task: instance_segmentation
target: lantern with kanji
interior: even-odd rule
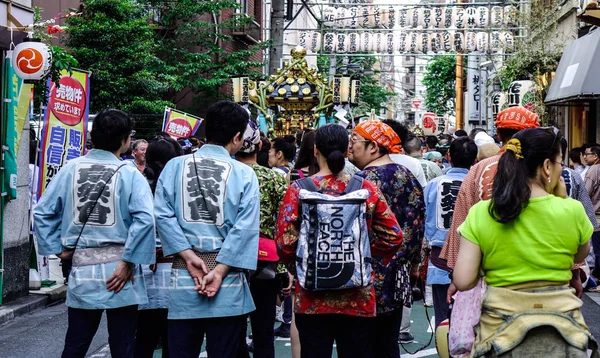
[[[27,83],[30,83],[42,80],[45,77],[50,73],[52,62],[52,56],[48,46],[34,39],[25,39],[25,41],[19,44],[14,48],[12,56],[12,65],[16,74]]]

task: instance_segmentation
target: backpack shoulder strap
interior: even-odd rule
[[[313,181],[310,177],[305,177],[307,178],[300,179],[295,182],[299,187],[300,189],[304,189],[313,192],[317,192],[320,190]]]
[[[353,192],[362,188],[364,179],[361,177],[357,175],[353,175],[348,183],[345,190],[344,189],[344,194],[347,194]]]

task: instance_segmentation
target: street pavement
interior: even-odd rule
[[[0,327],[0,358],[12,358],[59,357],[62,351],[67,325],[67,308],[63,303],[59,303],[28,315],[19,317],[6,325]],[[427,346],[415,354],[409,354],[401,348],[402,358],[437,357],[434,339],[428,345],[431,333],[422,303],[416,303],[412,315],[412,332],[415,337],[415,343],[405,345],[406,350],[413,352],[423,346]],[[600,294],[586,294],[583,299],[584,303],[582,311],[591,332],[596,338],[600,338]],[[88,352],[87,358],[109,358],[108,337],[105,318],[103,318],[99,329]],[[278,338],[276,342],[276,357],[286,358],[291,357],[289,339]],[[429,318],[433,320],[433,309],[428,309]],[[155,357],[161,357],[160,351],[156,351]],[[207,357],[204,351],[199,357]]]

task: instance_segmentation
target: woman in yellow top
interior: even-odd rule
[[[593,229],[581,203],[567,197],[565,183],[562,177],[562,157],[558,134],[548,129],[539,128],[520,131],[506,144],[506,150],[499,162],[491,200],[482,201],[471,208],[466,220],[458,229],[461,235],[460,252],[453,276],[453,282],[461,292],[477,285],[480,268],[484,273],[488,287],[482,301],[482,313],[471,357],[587,357],[585,349],[596,349],[596,344],[585,323],[579,309],[582,303],[568,286],[573,262],[583,262],[589,250],[589,242]]]

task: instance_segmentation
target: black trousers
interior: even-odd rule
[[[254,348],[253,358],[274,358],[274,333],[275,313],[276,315],[275,307],[280,286],[279,280],[275,279],[270,280],[252,279],[250,283],[250,289],[256,308],[250,315],[250,319],[252,331]]]
[[[448,319],[449,305],[446,300],[447,294],[448,289],[450,285],[448,284],[444,285],[438,284],[432,284],[432,292],[434,308],[435,320],[435,328],[437,328],[444,320]]]
[[[338,358],[374,358],[374,343],[376,328],[376,323],[375,318],[368,318],[345,315],[329,314],[296,314],[296,326],[299,332],[301,347],[301,358],[329,358],[332,356],[333,344],[335,340],[337,347]]]
[[[400,351],[398,341],[398,337],[402,320],[403,307],[399,308],[386,314],[379,315],[375,318],[376,324],[376,332],[374,350],[375,348],[375,357],[380,358],[400,358]]]
[[[162,344],[162,358],[169,358],[168,343],[168,309],[150,309],[148,310],[140,310],[138,316],[138,322],[135,345],[135,358],[152,358],[160,338]]]
[[[242,329],[246,326],[246,316],[233,316],[227,317],[196,319],[174,320],[168,320],[169,350],[170,356],[178,358],[197,358],[200,354],[205,334],[206,334],[207,344],[206,349],[209,357],[228,358],[234,358],[237,356],[240,342]]]
[[[68,328],[65,341],[65,346],[62,355],[63,358],[84,358],[93,339],[98,329],[104,309],[92,310],[80,309],[68,307]],[[134,358],[134,350],[135,334],[137,323],[138,305],[133,305],[124,307],[112,309],[106,309],[111,357],[117,358]]]
[[[598,278],[600,277],[600,231],[594,231],[591,240],[591,242],[594,252],[595,260],[595,265],[594,269],[591,274],[595,277]]]

